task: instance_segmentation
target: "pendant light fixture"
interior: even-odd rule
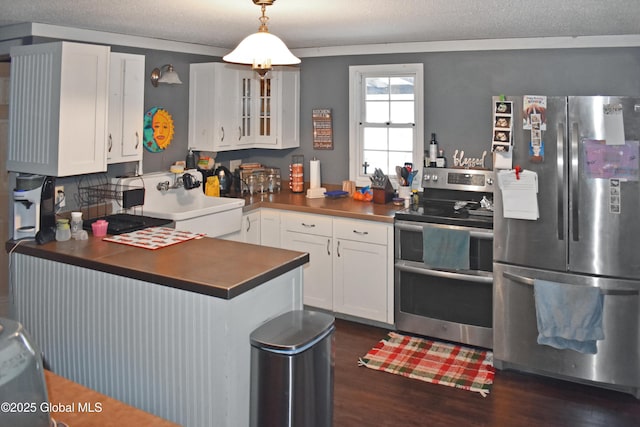
[[[292,54],[282,40],[268,31],[267,24],[269,18],[265,15],[266,7],[273,4],[276,0],[252,0],[254,4],[261,6],[262,15],[259,19],[261,24],[257,33],[252,34],[243,39],[237,47],[231,52],[222,58],[227,62],[251,65],[254,70],[263,78],[267,72],[271,70],[273,65],[292,65],[301,63],[300,59]]]

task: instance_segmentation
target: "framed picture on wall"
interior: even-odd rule
[[[331,109],[312,109],[313,135],[313,149],[322,149],[333,150],[333,142],[332,119]]]

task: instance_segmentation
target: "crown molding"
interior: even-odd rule
[[[546,49],[606,48],[627,47],[640,47],[640,35],[622,35],[618,36],[594,36],[526,38],[469,40],[423,42],[376,44],[330,47],[290,49],[297,57],[316,57],[408,53],[445,52],[470,51],[519,50]]]
[[[605,36],[553,37],[467,40],[399,43],[373,44],[327,47],[291,49],[292,53],[300,58],[309,57],[343,56],[385,54],[442,52],[510,50],[556,49],[597,48],[640,47],[640,35],[613,35]],[[0,55],[7,54],[10,47],[20,43],[18,39],[34,36],[120,46],[221,57],[228,53],[229,49],[199,44],[136,36],[38,23],[24,23],[0,27]]]
[[[168,40],[106,32],[46,24],[34,23],[26,23],[0,27],[0,41],[28,37],[44,37],[109,45],[132,47],[163,51],[168,51],[211,56],[222,56],[228,53],[228,49],[209,46],[200,44],[179,42]]]

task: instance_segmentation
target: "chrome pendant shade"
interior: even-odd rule
[[[231,52],[223,57],[224,61],[228,62],[251,65],[254,70],[262,77],[275,65],[292,65],[301,63],[300,59],[293,55],[282,40],[268,31],[267,24],[269,18],[265,15],[266,7],[273,4],[275,0],[252,0],[254,4],[261,6],[262,15],[259,19],[261,24],[257,33],[252,34],[243,39],[237,47]]]

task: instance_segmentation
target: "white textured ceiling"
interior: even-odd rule
[[[366,44],[539,37],[615,35],[640,35],[640,0],[365,0],[277,0],[267,11],[270,31],[283,39],[290,48],[346,46]],[[257,30],[260,8],[247,0],[0,0],[0,26],[29,22],[48,24],[194,43],[223,48],[232,48],[245,36]]]

